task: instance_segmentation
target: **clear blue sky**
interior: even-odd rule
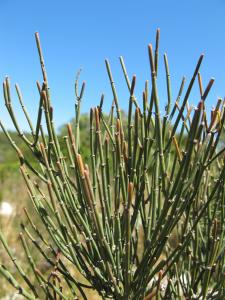
[[[12,84],[19,83],[32,118],[36,119],[36,110],[38,98],[35,81],[42,80],[34,36],[34,32],[39,31],[47,68],[53,103],[55,107],[55,122],[57,126],[69,121],[73,117],[74,107],[74,81],[76,72],[79,68],[83,69],[81,80],[88,82],[82,107],[83,112],[88,112],[90,107],[98,104],[101,93],[105,93],[105,110],[107,111],[112,100],[112,96],[104,64],[104,58],[109,58],[117,87],[121,105],[123,109],[127,108],[128,94],[119,63],[118,56],[123,55],[130,76],[135,73],[137,77],[137,96],[140,96],[145,80],[150,78],[147,51],[147,44],[155,41],[155,32],[158,26],[161,30],[159,82],[159,91],[161,98],[161,109],[164,109],[166,91],[163,58],[164,51],[168,54],[174,99],[177,93],[181,79],[184,74],[189,80],[199,56],[203,51],[205,55],[202,71],[204,87],[212,75],[216,80],[215,85],[209,95],[208,108],[213,105],[218,96],[225,97],[225,0],[190,0],[186,1],[170,0],[109,1],[43,0],[36,1],[28,0],[0,0],[0,74],[2,82],[6,74],[10,76]],[[12,128],[4,108],[0,108],[0,118],[4,121],[8,128]],[[190,102],[196,104],[200,98],[197,91],[192,93]],[[19,120],[23,122],[22,114],[18,111]],[[1,91],[1,106],[3,107],[3,96]],[[15,104],[18,99],[14,98]]]

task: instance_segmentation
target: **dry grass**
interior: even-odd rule
[[[18,260],[23,266],[27,266],[27,261],[24,252],[21,247],[21,244],[18,237],[20,230],[20,224],[21,220],[25,219],[23,208],[25,207],[29,207],[31,212],[33,211],[31,207],[30,199],[28,197],[27,190],[23,180],[18,172],[4,179],[4,182],[0,182],[0,188],[1,192],[0,201],[6,201],[10,203],[13,207],[13,214],[9,216],[0,216],[0,226],[2,231],[13,252],[16,256]],[[0,277],[0,299],[2,299],[6,296],[15,292],[15,289],[2,277]],[[0,243],[0,252],[1,262],[7,266],[10,266],[10,269],[13,270],[13,266],[6,252]],[[94,291],[90,290],[86,290],[86,292],[88,299],[98,300],[102,298]],[[84,282],[84,280],[78,272],[74,271],[72,274],[77,277],[80,281]],[[32,279],[33,276],[28,267],[26,271]],[[43,260],[40,259],[40,265],[43,264],[44,266]],[[46,270],[41,270],[47,272],[49,271],[48,267]]]

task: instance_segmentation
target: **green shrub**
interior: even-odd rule
[[[225,177],[224,148],[218,148],[223,130],[225,117],[224,102],[219,99],[209,119],[205,110],[205,101],[214,81],[212,78],[204,90],[199,71],[203,58],[201,54],[189,84],[181,102],[185,79],[183,79],[175,103],[172,103],[169,68],[166,54],[164,56],[168,102],[163,115],[161,115],[157,89],[157,80],[159,33],[158,29],[156,37],[156,45],[154,53],[151,45],[148,46],[151,76],[151,84],[146,81],[141,105],[135,97],[136,76],[130,81],[122,58],[120,58],[122,69],[130,95],[128,113],[126,119],[122,118],[114,82],[108,60],[106,66],[114,99],[109,116],[103,114],[103,97],[99,106],[90,110],[90,119],[85,142],[80,137],[80,106],[84,93],[84,82],[79,93],[76,80],[76,113],[74,126],[68,125],[63,147],[56,133],[45,66],[38,34],[36,38],[43,76],[43,85],[38,84],[40,103],[36,125],[34,127],[23,104],[22,105],[32,133],[28,136],[23,133],[16,120],[10,94],[10,85],[8,77],[4,82],[4,94],[6,106],[20,138],[33,156],[28,158],[10,136],[2,124],[2,128],[19,157],[21,172],[24,178],[33,207],[33,212],[26,212],[28,220],[27,224],[22,224],[20,238],[29,265],[34,275],[34,280],[27,276],[10,249],[1,232],[0,239],[22,281],[4,265],[0,264],[0,273],[27,299],[87,299],[87,289],[93,289],[104,299],[224,299],[225,293],[224,286],[225,282],[224,269],[225,256],[224,249],[224,181]],[[189,107],[188,100],[197,76],[198,78],[200,100],[196,108]],[[39,261],[35,259],[33,252],[34,247],[49,265],[48,271],[41,270]],[[34,211],[39,217],[44,227],[40,227],[32,222]],[[88,153],[80,153],[80,148],[89,139]],[[44,133],[41,126],[44,117],[48,133]]]

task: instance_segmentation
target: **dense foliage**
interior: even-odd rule
[[[1,122],[1,127],[18,156],[22,175],[25,181],[34,211],[25,210],[28,222],[22,224],[20,239],[29,265],[34,275],[35,281],[30,278],[16,259],[1,231],[0,236],[2,244],[12,261],[17,272],[23,278],[23,284],[6,265],[0,264],[0,272],[26,299],[87,299],[87,289],[95,289],[103,300],[108,298],[119,299],[225,299],[225,269],[224,208],[225,201],[224,188],[225,172],[224,149],[220,140],[224,129],[225,113],[224,102],[219,98],[209,119],[205,110],[205,101],[215,79],[211,79],[204,90],[199,70],[203,59],[203,54],[199,59],[184,96],[182,96],[185,80],[183,79],[175,103],[171,103],[170,76],[167,55],[164,56],[168,102],[164,114],[160,114],[157,86],[159,32],[157,30],[155,52],[150,44],[148,48],[151,76],[151,84],[146,81],[141,102],[135,97],[136,75],[130,81],[122,57],[120,61],[129,92],[129,106],[127,115],[122,117],[115,86],[109,63],[106,59],[106,66],[114,98],[109,115],[103,114],[104,97],[102,97],[99,106],[91,109],[89,116],[80,117],[80,105],[84,95],[85,83],[79,88],[76,80],[76,113],[73,125],[68,124],[66,132],[63,128],[61,138],[56,133],[46,71],[38,34],[36,38],[43,76],[43,85],[38,84],[40,100],[37,122],[33,125],[24,106],[24,112],[31,130],[29,135],[23,133],[14,114],[8,77],[4,82],[3,87],[6,106],[22,144],[16,143]],[[200,100],[196,108],[190,107],[188,101],[195,79],[198,78]],[[34,260],[33,246],[51,267],[45,272],[40,269],[39,261]],[[39,216],[42,226],[34,224],[33,211]],[[47,134],[42,131],[42,123],[46,122]],[[29,157],[22,146],[29,150]],[[81,129],[85,134],[81,140]]]

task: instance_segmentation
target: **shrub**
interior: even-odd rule
[[[34,275],[34,280],[27,276],[0,232],[0,239],[22,281],[4,265],[0,263],[0,272],[26,299],[87,299],[87,289],[95,289],[102,298],[125,299],[214,299],[222,299],[225,295],[224,286],[225,282],[224,269],[225,256],[224,249],[224,181],[225,177],[224,148],[218,147],[224,126],[225,114],[224,103],[220,98],[209,118],[205,109],[205,101],[214,81],[212,78],[204,90],[199,70],[203,59],[201,55],[181,103],[185,80],[183,78],[175,103],[172,104],[169,67],[166,54],[164,56],[168,102],[163,116],[161,116],[157,89],[159,30],[157,30],[155,52],[150,44],[148,48],[151,76],[151,84],[146,81],[142,100],[140,105],[135,95],[136,77],[129,79],[123,59],[119,58],[130,96],[127,119],[122,118],[114,82],[109,63],[105,61],[114,99],[108,118],[103,112],[103,96],[99,106],[90,110],[89,142],[89,164],[87,165],[80,150],[83,142],[79,135],[80,113],[80,105],[84,94],[85,84],[79,89],[76,80],[76,113],[74,126],[67,124],[68,134],[64,138],[64,151],[55,130],[47,76],[38,34],[35,34],[43,76],[43,85],[37,84],[40,95],[40,102],[36,126],[32,125],[17,85],[18,96],[31,130],[29,137],[21,130],[14,114],[10,93],[10,85],[8,77],[3,83],[5,103],[19,137],[32,154],[32,158],[27,159],[1,123],[2,128],[16,152],[20,162],[20,169],[26,184],[33,207],[32,213],[25,210],[28,222],[21,225],[20,239],[30,267]],[[189,106],[188,101],[195,79],[198,78],[200,100],[196,108]],[[33,253],[35,248],[51,268],[43,272]],[[40,218],[43,227],[33,222],[34,211]],[[47,131],[46,135],[42,128],[43,116],[44,114]]]

